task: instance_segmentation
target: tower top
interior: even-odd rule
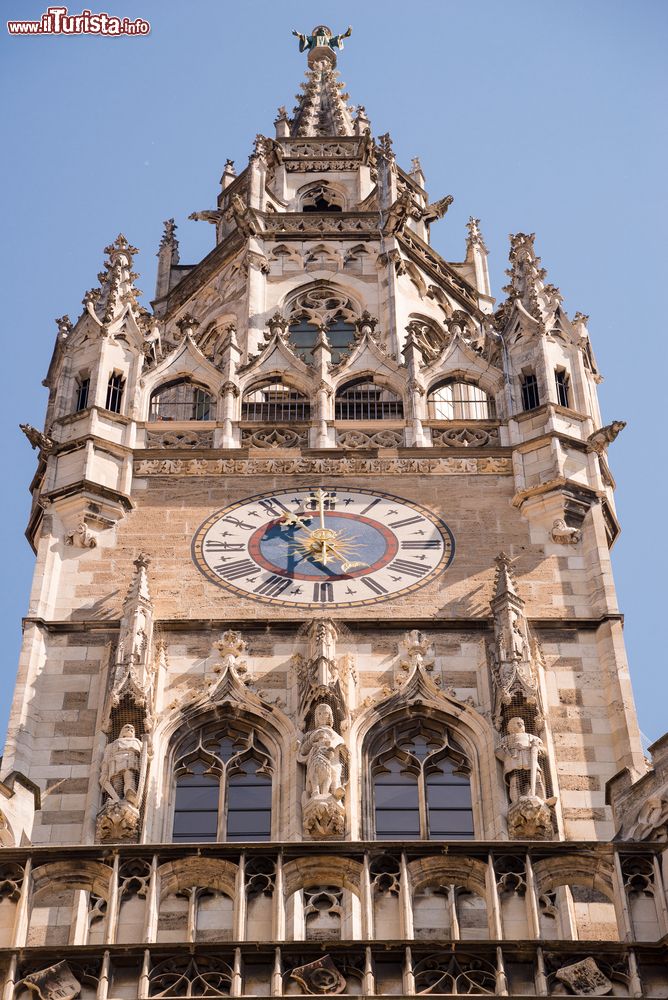
[[[300,52],[308,51],[308,64],[311,68],[321,61],[327,61],[332,67],[336,66],[336,56],[334,49],[343,49],[343,40],[351,36],[353,27],[349,26],[343,34],[334,35],[329,27],[324,25],[318,25],[312,29],[312,34],[303,34],[294,29],[292,33],[299,39],[299,48]]]

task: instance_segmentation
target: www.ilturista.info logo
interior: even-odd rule
[[[150,23],[140,18],[132,20],[126,17],[119,17],[102,12],[94,14],[86,8],[79,14],[68,14],[68,7],[48,7],[38,21],[7,21],[8,34],[17,35],[88,34],[114,36],[147,35],[150,31]]]

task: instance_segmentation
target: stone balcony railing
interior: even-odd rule
[[[84,1000],[115,997],[274,996],[299,994],[552,996],[561,994],[666,997],[668,958],[668,910],[660,844],[604,843],[503,844],[460,842],[151,845],[102,849],[93,846],[4,849],[0,869],[0,951],[6,999],[29,996],[25,978],[36,976],[43,1000],[62,1000],[77,995],[62,985],[72,975]]]

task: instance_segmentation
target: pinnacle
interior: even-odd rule
[[[495,561],[497,568],[494,587],[494,600],[510,596],[520,600],[514,573],[512,569],[512,560],[505,552],[501,552],[496,558]]]

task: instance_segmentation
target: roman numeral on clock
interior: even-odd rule
[[[313,601],[320,603],[332,602],[334,600],[333,589],[333,585],[329,581],[324,583],[315,583],[313,589]]]
[[[220,576],[228,580],[233,580],[245,576],[258,570],[257,565],[249,558],[244,560],[238,560],[227,565],[222,563],[214,567],[214,571]]]
[[[429,568],[412,561],[400,559],[397,559],[387,568],[391,571],[416,577],[420,577],[426,574],[429,570]]]
[[[382,594],[386,594],[388,592],[386,588],[372,578],[362,577],[361,582],[366,586],[374,593],[378,595]]]
[[[380,498],[376,498],[361,511],[360,510],[360,515],[365,515],[373,508],[378,504],[384,502]]]
[[[422,523],[425,519],[420,516],[415,516],[413,517],[393,522],[391,522],[389,526],[392,528],[398,528],[418,523]]]
[[[204,544],[204,548],[209,551],[215,552],[226,551],[234,551],[239,552],[245,550],[245,545],[242,543],[235,543],[213,540],[206,540]]]
[[[255,588],[254,593],[272,597],[279,595],[293,584],[294,580],[276,575],[272,575],[257,587]]]
[[[287,512],[288,508],[280,501],[274,497],[269,500],[260,500],[259,504],[263,509],[267,513],[272,517],[276,518],[281,516]]]
[[[401,541],[401,549],[420,550],[440,549],[442,543],[440,539],[434,539],[436,540],[416,541]]]

